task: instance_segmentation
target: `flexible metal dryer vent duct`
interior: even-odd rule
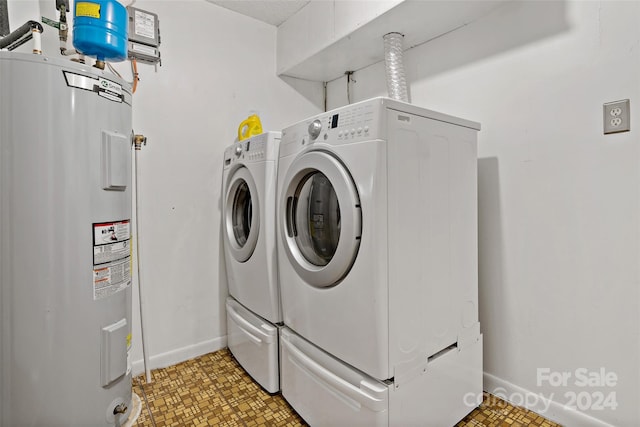
[[[389,97],[393,99],[408,102],[408,97],[407,86],[404,69],[403,58],[403,35],[396,32],[392,32],[383,36],[384,43],[386,80]]]

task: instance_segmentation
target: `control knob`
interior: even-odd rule
[[[308,132],[312,140],[313,139],[314,140],[319,136],[322,129],[322,124],[320,120],[317,119],[310,123],[308,128]]]
[[[242,145],[237,145],[235,148],[235,155],[238,157],[242,154],[243,150],[243,149]]]

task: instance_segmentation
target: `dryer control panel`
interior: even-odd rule
[[[358,140],[362,138],[368,139],[371,138],[371,131],[374,126],[374,112],[373,105],[369,103],[357,105],[334,113],[327,118],[328,128],[338,140],[347,141]]]

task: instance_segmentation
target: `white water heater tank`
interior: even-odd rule
[[[131,340],[131,189],[131,95],[128,83],[101,70],[62,59],[0,51],[0,426],[119,426],[131,413],[131,374],[128,356]]]

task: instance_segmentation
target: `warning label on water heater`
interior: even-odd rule
[[[93,236],[94,247],[93,264],[98,265],[122,259],[131,255],[130,243],[131,229],[129,220],[106,223],[99,223],[93,224]]]
[[[131,283],[131,248],[130,243],[131,229],[129,220],[93,224],[93,280],[94,300],[107,297],[127,288]]]
[[[125,260],[93,268],[94,300],[105,298],[127,288],[131,283],[130,260],[125,258]]]

